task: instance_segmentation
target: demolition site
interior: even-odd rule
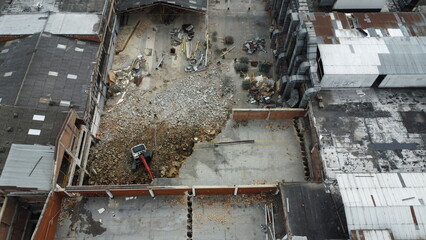
[[[186,239],[191,240],[254,239],[293,240],[330,239],[426,239],[426,65],[426,2],[419,0],[379,0],[375,1],[325,0],[92,0],[84,2],[73,0],[0,0],[0,239]]]

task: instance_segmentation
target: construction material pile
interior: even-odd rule
[[[265,48],[266,44],[266,40],[258,37],[255,38],[249,41],[246,41],[243,45],[243,50],[250,54],[254,54],[257,51],[261,51],[266,52]]]
[[[268,104],[272,103],[272,97],[274,94],[274,87],[275,83],[273,80],[266,77],[262,75],[256,76],[255,74],[251,74],[251,75],[246,77],[244,81],[247,85],[248,83],[249,93],[248,102],[252,104],[256,104],[261,103]]]
[[[109,96],[123,91],[127,88],[130,83],[134,83],[136,86],[140,85],[144,77],[151,75],[143,69],[145,69],[145,60],[141,54],[132,62],[132,64],[124,68],[113,70],[109,70],[108,75],[108,87],[109,85],[108,92]]]
[[[185,66],[185,72],[197,72],[206,70],[207,63],[206,52],[206,48],[203,46],[206,44],[200,44],[199,41],[196,45],[196,46],[194,51],[192,51],[191,43],[186,43],[185,46],[184,51],[188,60],[189,64],[186,68]]]
[[[169,32],[171,40],[171,45],[174,46],[179,46],[184,40],[191,41],[194,37],[195,33],[194,30],[194,26],[191,24],[183,24],[181,28],[174,28]]]

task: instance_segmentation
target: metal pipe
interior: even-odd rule
[[[283,97],[283,99],[288,100],[288,99],[290,96],[291,91],[293,90],[297,83],[298,84],[303,83],[307,81],[308,81],[307,77],[303,75],[294,75],[290,77],[289,78],[289,79],[286,86],[284,90]]]
[[[299,105],[299,108],[305,108],[310,100],[311,100],[314,95],[315,97],[315,95],[319,90],[315,88],[310,88],[306,90]]]

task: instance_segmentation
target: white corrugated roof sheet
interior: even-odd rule
[[[319,44],[319,50],[321,57],[324,70],[324,74],[381,74],[426,74],[426,65],[422,64],[426,61],[426,37],[399,37],[377,38],[373,37],[363,38],[356,37],[350,38],[339,38],[341,44]]]
[[[53,175],[54,150],[53,146],[32,145],[24,144],[12,144],[10,151],[6,160],[5,166],[0,177],[0,186],[7,186],[25,188],[35,188],[41,190],[49,191],[51,189],[52,173]]]
[[[0,35],[28,35],[37,33],[42,31],[45,24],[47,20],[47,14],[43,13],[44,14],[22,14],[0,15]]]
[[[394,239],[390,231],[388,230],[357,230],[351,232],[352,239],[357,240],[394,240]]]
[[[0,35],[30,35],[44,31],[56,35],[98,35],[101,19],[101,15],[94,13],[53,13],[49,15],[45,13],[41,14],[13,14],[0,16]]]
[[[99,31],[101,15],[96,14],[92,13],[55,13],[50,15],[45,30],[45,32],[58,35],[96,35]]]
[[[347,221],[349,231],[364,229],[390,229],[396,239],[426,239],[426,208],[425,204],[426,196],[426,173],[383,173],[361,174],[351,173],[353,174],[337,174],[336,176],[344,205]]]

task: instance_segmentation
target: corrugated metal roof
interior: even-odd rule
[[[390,13],[380,12],[382,13],[354,13],[350,14],[340,13],[316,13],[309,15],[302,15],[301,18],[306,22],[312,22],[317,37],[326,44],[339,43],[340,39],[338,38],[345,36],[360,37],[361,33],[355,28],[359,28],[370,34],[370,37],[383,37],[402,36],[426,36],[426,27],[425,14],[420,12]]]
[[[426,239],[426,208],[425,204],[426,196],[426,173],[373,173],[371,174],[337,174],[336,178],[338,182],[345,210],[347,221],[349,231],[363,229],[390,229],[396,239]]]
[[[48,21],[46,25],[45,32],[58,35],[97,35],[100,27],[101,15],[90,13],[56,13],[50,15]]]
[[[23,188],[36,188],[36,189],[49,191],[51,189],[52,173],[53,175],[54,147],[52,146],[31,145],[23,144],[12,144],[6,163],[0,178],[0,186],[13,186]]]
[[[0,35],[6,36],[11,35],[30,35],[44,31],[56,35],[97,35],[98,33],[101,19],[101,15],[94,13],[53,13],[49,15],[45,13],[41,14],[13,14],[0,16]]]
[[[351,232],[352,239],[355,240],[394,240],[394,239],[391,232],[388,230],[355,230]]]
[[[44,14],[24,14],[2,15],[0,17],[0,35],[28,35],[36,33],[41,32],[47,20],[48,14],[42,13]]]
[[[319,44],[319,48],[324,70],[324,74],[426,74],[426,65],[423,63],[426,62],[426,37],[407,37],[401,38],[397,37],[395,38],[347,38],[341,39],[340,44]]]

